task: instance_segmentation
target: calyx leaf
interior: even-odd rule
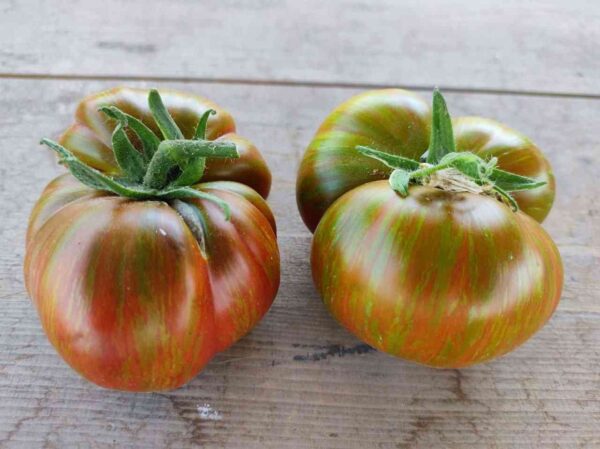
[[[134,182],[138,182],[143,179],[146,169],[146,162],[140,152],[136,150],[132,143],[130,141],[121,123],[119,123],[115,129],[112,136],[112,143],[114,155],[117,163],[128,179]]]
[[[380,161],[390,168],[397,169],[409,170],[409,171],[418,169],[420,165],[417,161],[400,156],[387,153],[365,146],[358,145],[355,149],[364,155]]]
[[[395,169],[392,173],[389,179],[390,184],[394,190],[404,197],[408,195],[408,191],[410,180],[410,172],[406,171],[402,169]]]
[[[164,105],[160,96],[156,89],[152,89],[149,94],[148,103],[150,110],[155,120],[165,139],[171,140],[180,139],[184,139],[184,136]]]
[[[208,109],[201,117],[196,128],[195,133],[194,139],[199,140],[204,140],[206,136],[206,132],[208,120],[211,115],[215,115],[216,111],[212,109]]]
[[[157,150],[161,140],[142,122],[136,118],[122,111],[114,106],[103,106],[98,109],[111,118],[118,121],[124,128],[128,127],[135,133],[142,143],[142,151],[146,161],[149,161]]]
[[[430,144],[426,161],[430,164],[437,164],[445,155],[456,151],[451,118],[448,111],[445,100],[440,91],[436,88],[433,94],[432,121]]]
[[[147,189],[128,185],[121,180],[113,178],[87,165],[80,160],[71,152],[59,144],[49,139],[42,139],[40,143],[47,145],[59,155],[60,162],[67,166],[72,174],[76,178],[85,185],[93,189],[111,192],[121,196],[139,199],[144,199],[149,197],[150,193]]]
[[[538,181],[532,178],[519,175],[499,169],[494,168],[489,176],[492,181],[493,181],[494,185],[508,192],[517,191],[528,190],[543,186],[547,183],[543,181]]]

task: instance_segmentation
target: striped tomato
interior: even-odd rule
[[[554,192],[550,167],[539,151],[522,136],[484,119],[458,119],[453,126],[459,131],[457,139],[442,96],[436,91],[431,119],[426,119],[427,108],[410,94],[394,90],[363,94],[345,104],[328,118],[307,151],[300,169],[298,201],[308,227],[316,226],[311,257],[313,280],[328,310],[344,326],[368,344],[393,355],[434,367],[461,367],[481,362],[508,352],[531,337],[550,318],[560,298],[563,276],[561,260],[556,245],[536,220],[543,220],[551,205]],[[515,173],[534,175],[535,179]]]
[[[226,112],[200,97],[171,92],[164,94],[165,104],[156,91],[117,89],[84,99],[77,111],[76,122],[61,138],[62,145],[46,140],[70,171],[49,183],[32,211],[28,230],[25,269],[26,286],[36,306],[47,337],[68,364],[88,380],[105,387],[134,391],[150,391],[176,388],[193,378],[212,357],[248,333],[269,309],[279,286],[279,258],[274,217],[265,201],[270,185],[270,174],[257,149],[243,138],[234,134],[234,122]]]

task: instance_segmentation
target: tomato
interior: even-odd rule
[[[562,267],[559,254],[552,240],[538,223],[521,211],[515,213],[495,199],[482,195],[448,192],[424,186],[413,186],[406,198],[399,197],[386,181],[374,181],[355,188],[335,202],[319,224],[313,241],[311,261],[313,278],[327,308],[338,321],[361,339],[379,350],[410,360],[436,367],[459,367],[487,360],[510,351],[535,333],[551,316],[559,300],[562,283]]]
[[[63,174],[49,183],[32,211],[28,230],[24,280],[50,342],[73,369],[89,380],[104,387],[134,391],[152,391],[176,388],[193,378],[217,352],[223,351],[251,330],[260,321],[274,300],[279,284],[279,259],[274,218],[265,200],[270,186],[270,173],[258,150],[247,140],[234,134],[234,121],[228,113],[200,97],[173,92],[163,94],[165,107],[184,136],[173,140],[186,156],[173,166],[163,166],[169,183],[158,187],[158,181],[147,183],[124,181],[122,166],[134,171],[125,161],[142,160],[144,167],[154,167],[150,157],[146,162],[131,153],[116,162],[115,142],[124,136],[116,128],[117,121],[104,116],[97,107],[117,106],[112,114],[124,113],[122,127],[138,155],[149,149],[143,146],[152,140],[138,124],[143,122],[160,143],[153,156],[175,154],[157,137],[162,130],[153,119],[153,113],[166,117],[164,109],[152,112],[146,104],[147,90],[116,89],[84,99],[77,110],[76,121],[59,139],[64,146],[53,144],[73,174]],[[205,152],[233,151],[240,155],[213,160],[190,156],[189,143]],[[205,134],[192,141],[195,126],[209,117],[208,108],[217,111],[208,121]],[[177,184],[188,168],[198,165],[205,168],[194,173],[202,179]]]
[[[383,90],[362,94],[341,105],[324,122],[302,160],[297,186],[298,207],[308,227],[315,230],[311,255],[312,276],[318,291],[332,316],[363,341],[389,354],[434,367],[457,368],[485,361],[509,352],[532,336],[549,319],[559,302],[563,279],[562,262],[555,244],[538,222],[548,214],[554,195],[554,183],[550,166],[539,150],[524,137],[495,122],[478,118],[450,119],[441,94],[435,92],[433,110],[413,94],[398,90]]]
[[[344,193],[367,182],[388,178],[392,170],[380,162],[356,153],[355,148],[358,144],[371,146],[379,150],[417,160],[427,149],[430,143],[431,121],[431,109],[423,99],[415,94],[399,89],[384,89],[362,93],[350,99],[338,107],[325,119],[303,156],[297,179],[297,201],[300,213],[307,226],[313,233],[319,221],[329,206]],[[513,195],[521,210],[541,222],[548,214],[553,204],[555,189],[555,182],[550,165],[539,149],[526,137],[495,121],[476,117],[465,117],[454,120],[454,134],[457,151],[471,151],[485,158],[498,157],[498,168],[546,182],[544,186],[534,190],[517,192]]]

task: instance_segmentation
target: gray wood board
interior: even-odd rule
[[[277,1],[210,0],[199,2],[184,0],[154,1],[149,8],[147,0],[61,1],[37,0],[5,1],[0,4],[1,24],[0,72],[7,74],[48,74],[68,76],[120,76],[223,80],[271,81],[331,84],[335,83],[416,86],[428,87],[435,85],[457,89],[505,90],[600,95],[600,2],[588,0],[545,0],[428,1],[417,0]]]
[[[312,285],[308,261],[310,236],[299,219],[294,200],[295,172],[305,145],[329,110],[358,90],[345,88],[229,85],[194,83],[151,83],[206,95],[234,113],[240,133],[254,141],[264,154],[275,176],[270,202],[277,217],[282,258],[282,285],[274,306],[257,328],[231,349],[217,356],[199,376],[185,387],[169,393],[136,395],[102,390],[82,380],[63,363],[46,340],[22,284],[23,239],[29,211],[47,181],[62,171],[48,151],[36,144],[41,136],[56,136],[69,122],[79,97],[114,85],[108,81],[4,80],[0,83],[0,110],[10,112],[0,115],[0,195],[4,211],[0,226],[0,448],[121,448],[262,447],[403,448],[455,447],[459,448],[524,447],[594,448],[600,445],[597,423],[600,418],[600,314],[598,283],[600,276],[599,205],[600,151],[593,133],[600,104],[591,99],[457,93],[446,95],[453,114],[483,115],[503,121],[531,137],[547,153],[555,169],[559,189],[555,208],[544,225],[557,242],[566,266],[564,297],[555,316],[539,334],[513,353],[491,363],[462,370],[435,370],[404,362],[371,350],[335,323],[325,311]]]

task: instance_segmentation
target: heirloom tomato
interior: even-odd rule
[[[393,89],[363,93],[340,106],[325,120],[303,157],[297,184],[297,200],[303,220],[314,233],[311,258],[313,280],[327,308],[340,323],[368,344],[387,353],[434,367],[461,367],[487,360],[510,351],[533,335],[550,318],[558,303],[562,287],[562,264],[556,245],[540,225],[552,206],[555,185],[550,166],[538,148],[523,136],[492,120],[470,117],[451,121],[442,95],[436,90],[432,109],[415,94]]]
[[[164,91],[118,88],[83,99],[77,110],[75,121],[61,137],[59,143],[44,139],[70,171],[51,181],[33,209],[29,224],[24,272],[26,284],[48,338],[67,363],[88,380],[105,387],[134,391],[150,391],[176,388],[193,378],[212,357],[248,333],[269,309],[279,286],[279,259],[274,218],[265,200],[270,188],[270,173],[258,150],[248,140],[236,134],[233,118],[225,111],[202,97],[171,91]]]

